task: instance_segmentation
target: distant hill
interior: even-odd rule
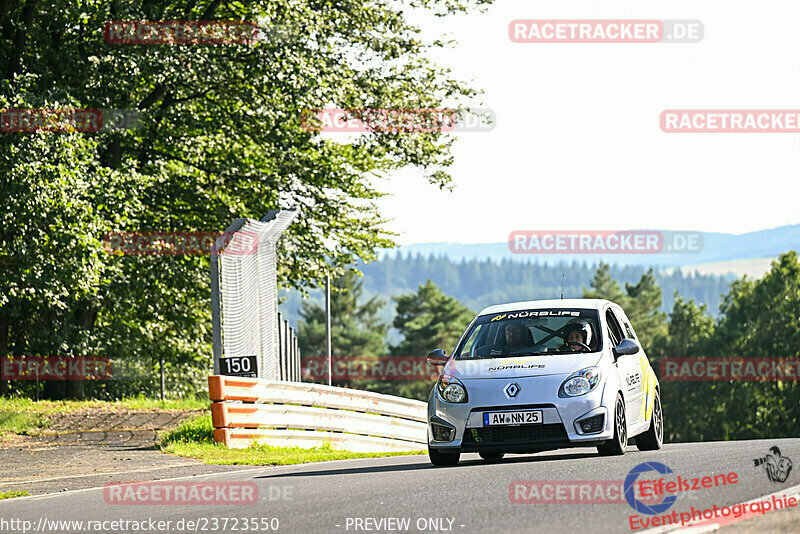
[[[588,287],[596,271],[596,265],[583,262],[562,263],[557,265],[543,265],[528,258],[527,262],[478,260],[453,261],[443,257],[404,254],[361,266],[366,296],[379,295],[388,303],[382,314],[383,320],[390,324],[394,316],[394,307],[391,297],[416,290],[419,285],[430,279],[442,288],[445,293],[456,297],[476,312],[489,305],[517,301],[560,297],[562,274],[565,278],[565,298],[582,297],[584,287]],[[723,276],[694,273],[690,275],[685,274],[678,268],[668,273],[656,272],[656,279],[663,292],[662,311],[671,312],[676,290],[682,296],[707,305],[710,315],[717,315],[721,295],[727,293],[729,284],[735,277],[731,275]],[[641,266],[613,266],[610,273],[624,289],[624,282],[635,283],[646,270]],[[281,305],[281,311],[287,315],[292,325],[297,325],[298,311],[302,300],[297,292],[285,292],[286,301]],[[310,298],[322,304],[321,292],[313,292]]]
[[[457,262],[464,260],[483,260],[488,259],[495,262],[506,260],[525,262],[535,259],[538,263],[551,265],[576,260],[594,264],[601,261],[614,265],[627,265],[650,266],[663,268],[692,266],[698,264],[721,263],[747,259],[766,258],[773,258],[789,250],[800,250],[800,225],[792,225],[738,235],[719,233],[702,233],[703,243],[702,250],[696,253],[672,254],[668,253],[654,254],[607,254],[597,255],[519,254],[510,252],[507,242],[481,244],[435,243],[412,244],[384,252],[383,258],[390,258],[402,255],[443,256]]]
[[[739,278],[746,275],[750,278],[760,278],[771,269],[771,264],[777,258],[753,258],[692,265],[680,267],[681,271],[691,276],[694,273],[706,275],[727,275],[731,274]],[[678,268],[667,268],[662,271],[666,274],[670,274]]]

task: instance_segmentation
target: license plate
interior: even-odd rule
[[[484,426],[505,425],[538,424],[543,423],[542,410],[530,410],[528,411],[491,412],[483,414],[483,419]]]

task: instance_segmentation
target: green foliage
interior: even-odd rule
[[[391,348],[391,354],[399,356],[424,356],[436,348],[443,348],[447,352],[452,351],[461,335],[475,314],[454,297],[445,294],[429,279],[425,284],[420,285],[415,292],[394,298],[397,312],[393,325],[402,336],[402,341]],[[369,384],[366,388],[384,393],[423,400],[427,399],[433,384],[430,380],[412,380]]]
[[[652,267],[643,275],[638,283],[634,284],[625,283],[626,294],[622,304],[626,314],[631,321],[642,345],[646,350],[651,347],[655,339],[666,334],[667,329],[666,314],[660,311],[662,303],[662,292],[655,279]]]
[[[38,401],[28,398],[0,398],[0,413],[17,411],[31,414],[44,415],[72,413],[90,409],[104,411],[132,410],[147,411],[167,411],[171,410],[190,411],[208,409],[209,401],[206,393],[205,397],[196,397],[173,399],[162,401],[140,395],[121,399],[113,402],[98,400],[88,400],[84,401],[68,400],[52,401],[44,400]]]
[[[4,411],[0,411],[0,432],[4,431],[8,431],[19,434],[28,434],[34,431],[47,426],[46,420],[39,414],[24,412]]]
[[[585,298],[606,299],[619,304],[624,307],[624,300],[625,296],[620,289],[619,284],[611,277],[609,265],[601,261],[590,285],[591,289],[584,289],[583,296]]]
[[[3,133],[0,138],[0,351],[17,355],[104,355],[126,359],[141,372],[141,380],[101,382],[46,382],[44,394],[48,398],[119,397],[139,393],[156,393],[159,361],[165,361],[169,396],[185,396],[203,388],[210,364],[210,336],[208,258],[197,256],[115,256],[103,252],[101,238],[107,231],[221,231],[236,217],[260,218],[272,208],[301,208],[301,216],[280,241],[279,280],[285,287],[317,287],[327,271],[339,276],[358,259],[374,260],[377,249],[393,245],[374,200],[381,195],[372,178],[409,165],[422,169],[435,187],[449,186],[453,136],[439,132],[404,134],[372,133],[345,140],[323,136],[302,127],[306,111],[317,108],[465,108],[475,104],[476,92],[429,58],[444,41],[426,41],[407,17],[407,7],[374,0],[347,0],[325,5],[287,0],[243,2],[60,0],[25,2],[10,0],[0,16],[0,108],[99,108],[138,111],[138,127],[89,133]],[[109,20],[254,20],[268,32],[265,41],[249,45],[123,45],[104,43],[103,26]],[[412,5],[439,16],[462,11],[485,1],[415,0]],[[33,395],[32,383],[11,383],[11,394]],[[9,385],[0,381],[0,396]]]
[[[666,314],[660,311],[662,304],[662,292],[656,281],[655,275],[652,268],[643,274],[638,282],[634,284],[625,282],[625,294],[621,291],[617,282],[611,278],[609,265],[601,262],[590,285],[590,289],[584,289],[584,298],[606,299],[621,305],[633,325],[640,342],[647,351],[652,345],[654,340],[665,335],[667,327]]]
[[[713,398],[717,385],[712,382],[665,382],[661,381],[661,394],[662,406],[665,418],[665,441],[672,442],[698,440],[718,423],[714,420],[720,416],[712,407],[719,401]],[[687,301],[679,297],[676,292],[673,310],[669,317],[668,333],[656,339],[652,348],[648,353],[651,363],[658,375],[660,371],[660,363],[665,357],[676,358],[694,357],[706,353],[713,345],[713,338],[715,327],[714,320],[706,314],[706,305],[699,306],[692,300]]]
[[[395,298],[397,314],[393,323],[403,337],[402,341],[391,349],[392,354],[406,356],[424,356],[435,348],[444,348],[446,352],[450,352],[475,314],[454,297],[445,294],[430,279],[424,284],[420,285],[416,292]]]
[[[163,448],[173,443],[206,443],[213,444],[213,429],[211,415],[203,415],[194,417],[183,422],[177,428],[167,431],[161,438],[160,444]]]
[[[795,251],[781,255],[773,264],[771,271],[759,280],[740,279],[733,283],[721,306],[722,317],[715,323],[705,313],[705,308],[678,298],[671,316],[668,335],[658,342],[654,354],[657,360],[666,357],[730,357],[795,358],[800,356],[800,348],[797,325],[800,314],[800,265]],[[749,382],[745,381],[693,382],[661,382],[665,419],[665,436],[670,441],[690,441],[795,437],[800,420],[800,386],[792,381]]]
[[[0,493],[0,500],[9,499],[19,497],[28,496],[31,494],[26,490],[21,491],[17,491],[5,492]]]

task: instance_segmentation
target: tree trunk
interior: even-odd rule
[[[97,310],[88,305],[84,308],[79,309],[76,313],[76,322],[79,328],[80,335],[92,329],[96,320],[98,314]],[[85,388],[85,380],[71,380],[66,383],[64,391],[66,398],[80,400],[86,399]],[[78,354],[77,357],[84,357],[89,356],[88,354]]]

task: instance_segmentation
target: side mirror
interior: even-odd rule
[[[448,357],[443,349],[436,349],[428,354],[427,359],[427,363],[434,366],[443,366],[448,361]]]
[[[633,340],[626,338],[620,342],[620,344],[612,349],[615,359],[623,355],[632,355],[638,353],[639,347]]]

